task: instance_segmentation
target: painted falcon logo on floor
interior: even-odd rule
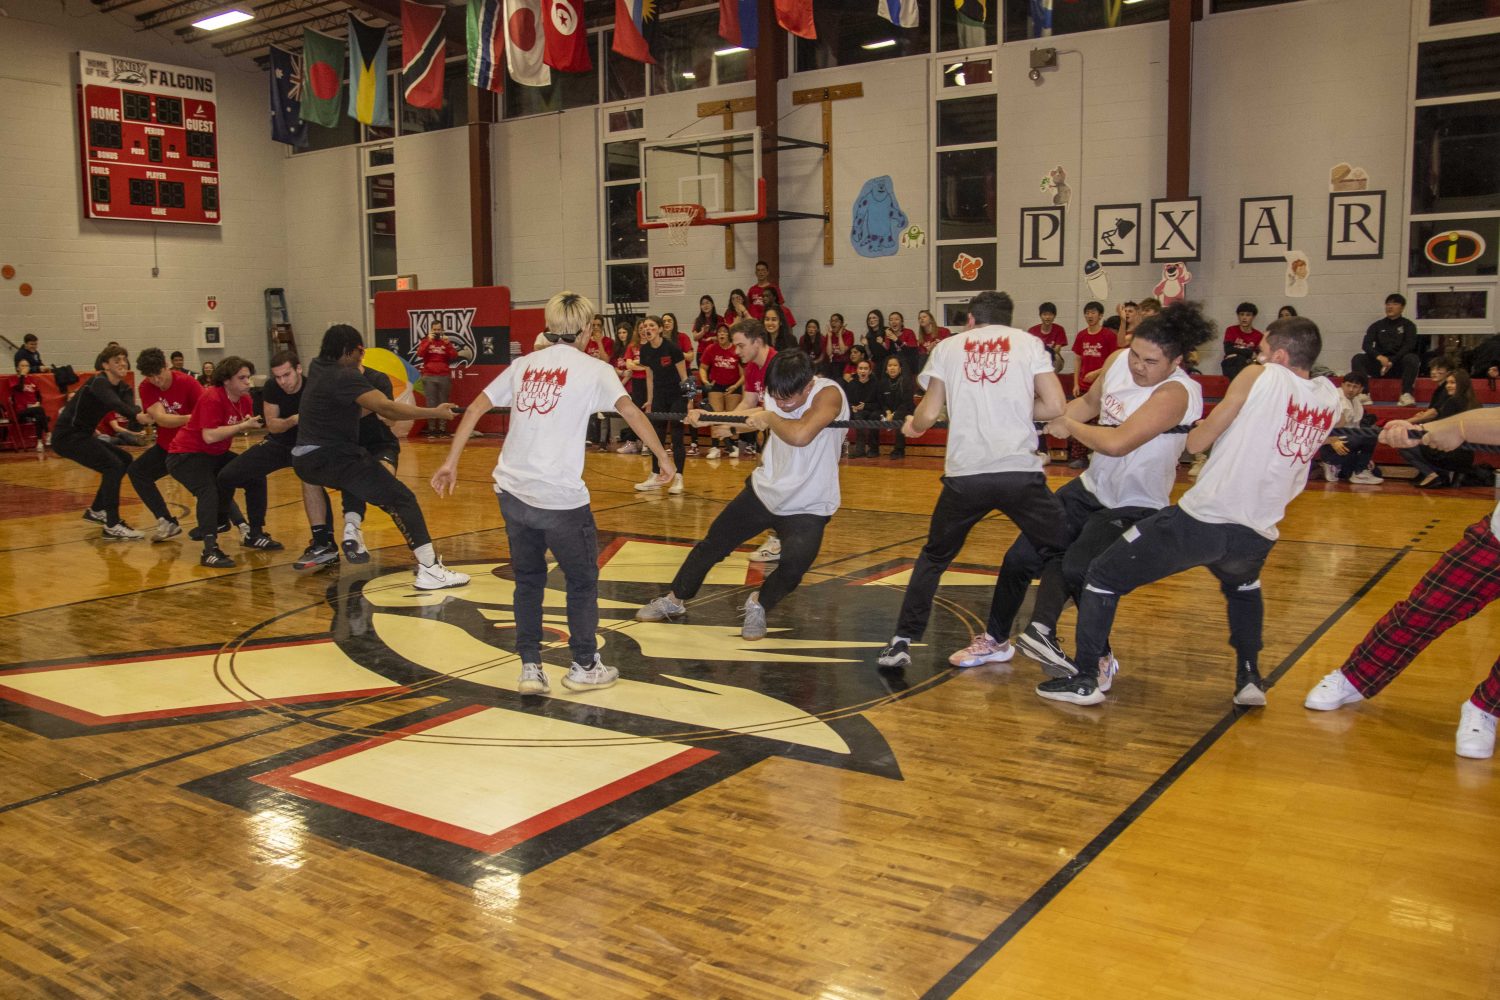
[[[620,536],[606,545],[601,557],[599,645],[605,661],[621,669],[621,681],[609,689],[574,694],[560,684],[570,658],[563,580],[555,571],[543,599],[550,695],[520,695],[512,645],[514,584],[504,562],[464,564],[474,580],[465,588],[434,593],[414,590],[408,567],[364,578],[346,570],[330,588],[319,617],[332,622],[325,633],[273,639],[250,630],[223,647],[154,651],[106,660],[20,665],[0,672],[1,718],[53,737],[266,713],[268,728],[312,736],[311,742],[183,786],[274,822],[278,837],[310,833],[469,885],[498,872],[524,874],[772,756],[854,770],[887,780],[900,780],[899,761],[863,712],[948,677],[942,657],[925,657],[896,677],[873,666],[902,595],[905,563],[860,580],[808,581],[772,613],[769,637],[756,643],[740,639],[737,609],[762,578],[739,554],[712,570],[703,594],[679,623],[636,623],[634,610],[664,591],[688,549],[680,543]],[[968,634],[959,622],[938,622],[941,643]],[[993,575],[955,579],[953,570],[945,583],[992,585]]]

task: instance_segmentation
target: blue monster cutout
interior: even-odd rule
[[[897,203],[891,177],[886,175],[866,181],[853,207],[852,244],[860,256],[877,257],[894,255],[900,250],[899,238],[908,225],[908,216]]]

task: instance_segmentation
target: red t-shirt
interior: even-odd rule
[[[1248,332],[1243,331],[1237,323],[1226,330],[1224,341],[1226,349],[1232,346],[1253,351],[1257,351],[1263,339],[1263,332],[1253,328]]]
[[[623,360],[627,363],[633,361],[639,363],[639,345],[633,344],[626,348]],[[635,380],[643,380],[646,376],[646,371],[642,368],[628,372],[630,377]],[[622,371],[625,366],[622,364]]]
[[[608,363],[613,361],[614,347],[612,342],[607,340],[601,341],[589,340],[583,350],[590,356]]]
[[[695,356],[696,346],[691,336],[685,332],[679,332],[677,335],[677,342],[680,349],[683,352],[685,359],[691,359]]]
[[[104,416],[96,427],[95,431],[96,435],[112,436],[116,433],[112,425],[112,421],[116,419],[117,414],[110,412]]]
[[[740,380],[740,365],[733,347],[721,346],[715,341],[705,342],[700,354],[700,364],[707,370],[710,384],[721,388],[733,385]]]
[[[438,338],[423,338],[417,349],[417,353],[422,374],[437,376],[451,376],[451,362],[459,357],[458,352],[449,341]]]
[[[921,353],[927,353],[941,341],[951,336],[951,329],[944,327],[936,327],[931,336],[918,333],[918,347]]]
[[[825,346],[831,341],[830,354],[834,363],[845,361],[854,343],[853,332],[846,327],[838,337],[831,331],[824,335]]]
[[[763,394],[765,390],[765,368],[775,356],[776,352],[774,348],[769,348],[764,366],[752,362],[744,365],[745,382],[744,390],[747,395],[751,393]]]
[[[1050,332],[1044,332],[1041,324],[1033,325],[1027,332],[1041,340],[1043,344],[1049,348],[1061,348],[1067,346],[1067,335],[1060,324],[1053,323]]]
[[[897,343],[904,348],[918,348],[920,345],[917,337],[914,331],[909,328],[903,328],[897,336]]]
[[[31,407],[40,405],[40,392],[34,380],[29,376],[23,377],[17,376],[17,380],[12,389],[13,404],[18,411],[23,411]]]
[[[205,390],[195,378],[183,372],[174,371],[171,386],[165,390],[158,389],[149,379],[141,379],[139,390],[142,408],[147,410],[160,401],[165,412],[174,415],[191,414]],[[170,451],[170,444],[182,428],[157,425],[157,443],[163,450]]]
[[[193,410],[189,422],[178,430],[167,450],[172,454],[195,453],[217,455],[229,452],[233,439],[232,435],[213,443],[206,442],[203,437],[203,430],[223,427],[239,423],[253,415],[253,401],[248,392],[236,402],[231,402],[225,389],[221,386],[205,389]]]
[[[1102,368],[1106,360],[1118,347],[1116,332],[1108,328],[1101,327],[1098,333],[1090,334],[1086,328],[1079,331],[1074,340],[1072,349],[1078,361],[1077,376],[1078,382],[1091,381],[1091,376]],[[1079,392],[1084,389],[1081,384],[1077,386]]]
[[[768,283],[764,285],[758,284],[752,285],[748,292],[748,296],[751,301],[755,301],[761,298],[764,289],[770,288],[773,292],[775,297],[775,302],[779,305],[785,305],[785,298],[778,286],[773,283]]]

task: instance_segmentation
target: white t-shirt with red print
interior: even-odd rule
[[[1017,328],[994,325],[959,332],[935,345],[917,381],[925,391],[934,377],[942,382],[946,395],[949,424],[944,473],[951,477],[1003,472],[1040,472],[1044,464],[1035,453],[1037,434],[1033,421],[1036,375],[1053,373],[1052,358],[1038,339]]]
[[[591,414],[614,410],[625,393],[613,368],[564,342],[530,353],[509,366],[483,390],[492,405],[511,408],[509,427],[493,476],[497,492],[505,492],[534,507],[569,511],[588,504],[591,497],[582,479],[587,426]]]

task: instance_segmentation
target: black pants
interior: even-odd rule
[[[216,531],[224,518],[234,521],[232,489],[224,484],[220,473],[238,459],[234,452],[227,451],[221,454],[189,453],[169,454],[166,467],[173,477],[194,495],[198,528],[203,534],[204,549],[216,547]],[[253,532],[259,532],[263,526],[267,507],[266,481],[262,478],[243,483],[248,520]]]
[[[646,398],[646,387],[644,379],[627,378],[627,390],[631,399],[638,407],[644,405]],[[622,429],[620,440],[627,443],[640,440],[637,434],[627,425]]]
[[[1221,370],[1223,375],[1232,381],[1246,367],[1255,359],[1255,351],[1227,351],[1221,361]]]
[[[1119,598],[1144,585],[1202,565],[1216,577],[1227,602],[1231,643],[1240,661],[1255,664],[1262,642],[1264,610],[1259,575],[1274,542],[1244,525],[1200,522],[1173,505],[1135,524],[1089,566],[1079,604],[1075,663],[1081,672],[1096,673],[1099,658],[1109,649],[1109,637]]]
[[[694,546],[672,581],[671,590],[680,600],[689,600],[698,593],[710,569],[727,557],[740,545],[768,529],[773,529],[781,540],[781,557],[774,572],[767,577],[761,586],[759,602],[768,612],[797,586],[817,556],[829,517],[812,514],[777,515],[768,510],[758,497],[747,479],[745,487],[717,516],[704,539]]]
[[[1322,446],[1315,457],[1317,461],[1333,464],[1337,467],[1339,480],[1347,480],[1354,474],[1365,470],[1370,466],[1372,457],[1379,440],[1373,436],[1345,437],[1348,448],[1347,454],[1339,455],[1328,443]]]
[[[353,443],[320,447],[294,458],[294,470],[303,481],[311,484],[339,489],[358,496],[389,514],[403,534],[409,546],[414,549],[432,542],[423,514],[412,491],[395,477],[391,471],[365,449]]]
[[[167,462],[168,454],[160,443],[156,443],[134,459],[127,472],[135,492],[155,518],[173,520],[156,483],[168,474]]]
[[[924,634],[941,577],[958,555],[972,526],[996,509],[1012,520],[1044,561],[1063,551],[1070,542],[1064,511],[1057,497],[1047,488],[1045,476],[1039,472],[1007,472],[943,478],[943,488],[931,516],[928,539],[919,556],[903,600],[895,634],[914,642]],[[1004,573],[998,578],[989,613],[987,632],[999,640],[1009,635],[1020,603],[1008,589]],[[1022,598],[1029,580],[1020,588]]]
[[[565,577],[569,643],[574,663],[591,666],[597,649],[598,605],[598,546],[594,519],[589,505],[567,510],[537,508],[501,491],[498,497],[507,535],[515,583],[516,651],[523,663],[540,663],[543,628],[543,600],[548,570],[547,553],[550,549]]]
[[[367,449],[374,458],[388,467],[393,475],[398,468],[400,449],[399,444],[388,444]],[[359,495],[346,489],[342,494],[342,510],[346,514],[354,513],[362,522],[367,511],[366,501]]]
[[[72,432],[58,431],[54,438],[53,448],[60,455],[101,474],[101,481],[91,504],[91,509],[105,511],[108,525],[119,523],[120,486],[132,461],[132,456],[119,447],[102,441],[94,437],[91,432]]]
[[[1392,359],[1393,363],[1390,372],[1383,376],[1375,359],[1363,353],[1353,355],[1350,365],[1351,370],[1363,374],[1369,378],[1389,377],[1393,372],[1401,378],[1402,392],[1408,394],[1413,393],[1421,365],[1421,360],[1417,353],[1402,355]]]
[[[17,412],[17,421],[23,423],[31,423],[35,426],[38,442],[43,440],[50,426],[48,417],[44,408],[39,405],[24,408]]]
[[[659,435],[665,440],[670,432],[670,441],[674,465],[679,474],[683,472],[686,456],[686,446],[684,436],[684,426],[681,420],[673,420],[663,424],[657,423]],[[659,392],[654,395],[652,402],[653,413],[685,412],[686,399],[679,394],[663,394]],[[652,472],[659,472],[659,462],[653,452],[652,457]]]
[[[248,522],[253,532],[259,533],[262,529],[265,515],[268,477],[275,472],[292,467],[293,459],[290,447],[275,439],[267,438],[232,459],[218,474],[219,484],[229,496],[236,489],[244,490],[247,498]],[[257,491],[261,499],[258,511],[251,491]]]

